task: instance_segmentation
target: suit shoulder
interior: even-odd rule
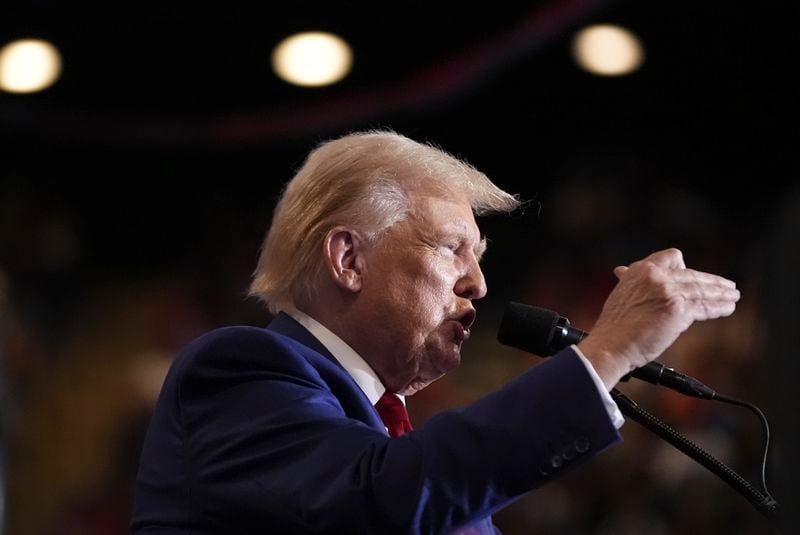
[[[249,326],[226,326],[209,331],[190,342],[181,352],[175,363],[193,363],[197,364],[206,363],[210,361],[243,360],[257,359],[261,361],[273,354],[286,354],[290,355],[299,353],[298,348],[283,336],[265,328]]]
[[[207,349],[213,349],[225,347],[241,347],[246,348],[252,346],[259,346],[268,345],[274,342],[277,334],[265,328],[252,326],[240,325],[233,325],[216,328],[201,335],[190,342],[186,347],[185,352],[200,352]]]
[[[176,378],[191,376],[209,379],[225,377],[258,374],[265,372],[305,378],[317,382],[320,374],[316,368],[321,356],[311,349],[291,338],[265,328],[249,326],[227,326],[210,331],[191,341],[178,356],[173,364],[171,372]]]

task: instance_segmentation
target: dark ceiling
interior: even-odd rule
[[[720,2],[606,2],[595,0],[551,0],[532,3],[442,2],[298,2],[280,7],[275,3],[174,4],[106,3],[86,9],[64,2],[40,1],[5,7],[0,20],[0,40],[37,35],[51,40],[64,52],[65,74],[55,86],[41,94],[26,96],[2,95],[0,108],[11,128],[115,145],[211,147],[262,147],[290,139],[300,139],[356,127],[413,119],[419,122],[452,121],[450,114],[473,117],[472,128],[481,129],[480,120],[523,130],[529,135],[578,135],[598,122],[615,131],[654,129],[686,137],[699,129],[746,139],[754,126],[767,126],[773,120],[764,99],[772,94],[769,68],[782,60],[778,29],[783,12],[752,12],[749,7]],[[318,29],[338,33],[351,43],[356,53],[353,75],[331,88],[300,89],[281,82],[269,70],[269,51],[279,40],[293,32]],[[580,71],[569,57],[569,42],[575,30],[590,22],[623,23],[642,38],[648,57],[643,70],[622,79],[598,79]]]

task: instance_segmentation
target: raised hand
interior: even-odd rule
[[[607,298],[602,311],[589,336],[578,346],[592,364],[608,389],[612,388],[626,373],[657,358],[694,322],[731,315],[740,296],[734,282],[719,276],[686,268],[681,251],[674,249],[667,249],[655,253],[626,267],[621,265],[613,270],[619,281]]]

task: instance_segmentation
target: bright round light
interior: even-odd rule
[[[304,86],[320,86],[332,84],[340,80],[349,72],[352,65],[352,52],[347,43],[339,37],[332,34],[321,32],[307,32],[291,36],[282,41],[274,50],[272,56],[272,66],[277,75],[289,83]]]
[[[595,25],[580,31],[576,36],[573,42],[573,55],[580,66],[591,73],[604,76],[618,76],[628,74],[639,68],[644,58],[643,48],[637,37],[626,29],[612,25]]]
[[[12,42],[0,49],[0,89],[8,92],[19,93],[28,93],[40,91],[52,85],[57,79],[61,72],[61,59],[57,49],[49,42],[36,39],[26,39]]]

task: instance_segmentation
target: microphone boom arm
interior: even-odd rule
[[[778,525],[777,503],[768,493],[762,494],[736,472],[726,465],[645,410],[617,389],[613,388],[610,393],[622,413],[657,435],[719,477],[748,500],[754,508],[767,517],[773,525]]]

